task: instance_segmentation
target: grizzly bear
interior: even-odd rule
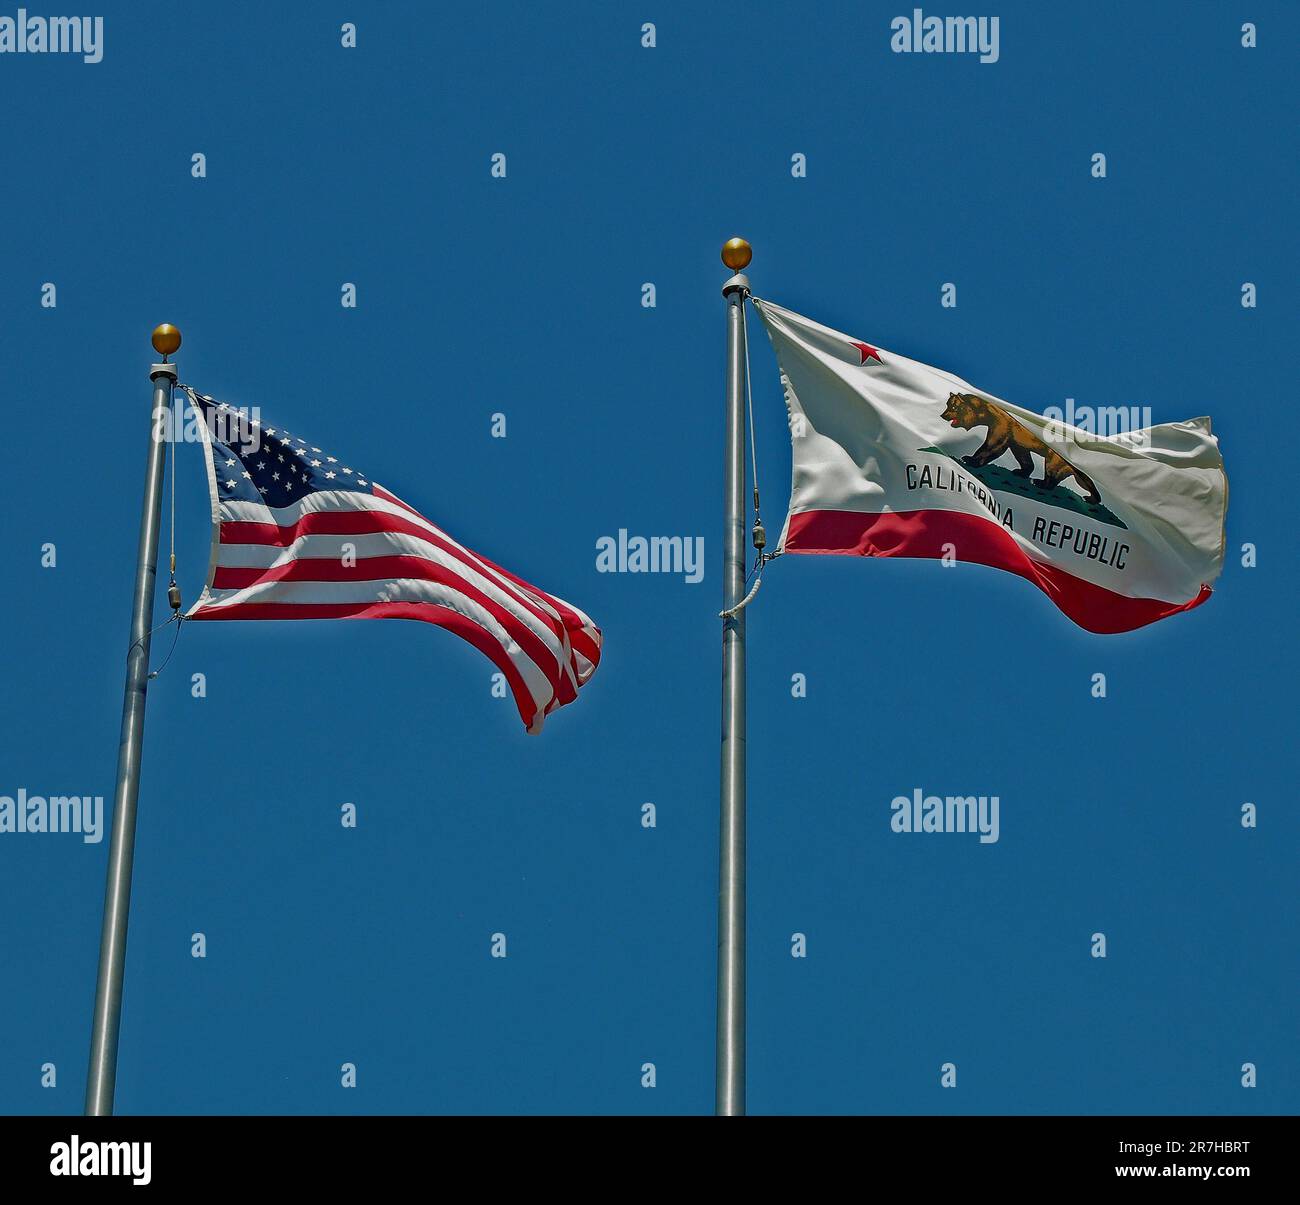
[[[1032,483],[1051,490],[1070,475],[1086,492],[1086,500],[1093,504],[1101,503],[1101,495],[1091,478],[1073,466],[1039,437],[992,402],[973,394],[950,393],[942,418],[950,422],[953,428],[969,430],[984,425],[989,429],[983,443],[974,453],[961,457],[962,462],[974,468],[989,464],[1007,451],[1011,452],[1019,466],[1013,474],[1029,478],[1033,469],[1033,453],[1043,459],[1043,478]]]

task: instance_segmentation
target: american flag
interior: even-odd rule
[[[271,427],[238,409],[182,386],[195,410],[206,462],[214,528],[206,587],[185,618],[199,620],[414,618],[451,630],[485,653],[506,677],[528,732],[539,732],[546,714],[574,700],[599,663],[602,633],[583,612],[475,554],[356,467],[282,428]]]

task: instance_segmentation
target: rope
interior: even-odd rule
[[[175,518],[176,468],[175,463],[176,433],[176,417],[175,390],[173,385],[169,390],[169,417],[171,421],[170,440],[170,545],[169,549],[170,557],[170,584],[174,585],[176,564],[175,547]]]
[[[735,606],[719,613],[719,618],[726,619],[732,618],[747,606],[757,594],[762,582],[762,566],[763,562],[760,553],[760,560],[758,564],[758,573],[753,585],[745,597]]]
[[[754,583],[743,599],[734,606],[719,613],[719,618],[730,619],[747,607],[757,594],[761,586],[763,573],[766,564],[781,554],[764,552],[766,537],[762,523],[756,447],[756,429],[754,419],[748,337],[748,324],[746,324],[745,351],[745,367],[749,436],[753,487],[754,518],[753,539],[757,555],[754,566],[746,576],[746,581],[753,575]],[[752,302],[752,298],[747,292],[746,297]]]
[[[751,449],[752,481],[754,482],[755,512],[756,521],[759,517],[757,460],[755,429],[752,396],[752,381],[750,369],[748,334],[748,324],[746,324],[745,353],[746,386],[747,394],[749,434]]]
[[[171,646],[161,665],[147,674],[148,680],[153,680],[166,668],[176,649],[184,619],[179,610],[175,573],[176,567],[175,536],[176,528],[176,453],[177,431],[175,384],[169,387],[168,471],[170,476],[169,523],[169,602],[173,607],[173,615],[149,632],[149,637],[169,624],[175,623],[176,627]],[[132,650],[143,640],[135,640],[128,649],[128,658]]]

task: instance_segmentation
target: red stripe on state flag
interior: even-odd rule
[[[834,510],[808,510],[791,515],[783,548],[787,553],[941,559],[946,543],[954,546],[961,562],[976,563],[1014,573],[1035,584],[1076,624],[1092,633],[1110,634],[1132,630],[1198,606],[1211,596],[1211,588],[1203,585],[1197,596],[1181,603],[1123,595],[1076,576],[1059,567],[1032,559],[1004,527],[978,515],[932,509],[881,513]]]

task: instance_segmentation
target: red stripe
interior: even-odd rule
[[[600,645],[580,626],[576,628],[568,628],[570,639],[571,647],[580,654],[594,667],[600,663]],[[598,636],[600,629],[596,629]]]
[[[309,512],[292,524],[282,526],[271,523],[236,520],[223,520],[220,525],[219,542],[223,544],[261,544],[286,548],[299,536],[314,534],[348,535],[365,534],[386,529],[379,525],[382,520],[389,517],[384,512],[363,510]],[[390,530],[426,532],[413,524],[397,519],[406,526]]]
[[[375,495],[382,499],[400,507],[409,512],[421,518],[426,518],[420,512],[391,493],[379,485],[372,483],[372,488]]]
[[[190,619],[219,620],[384,619],[389,618],[414,619],[430,623],[453,632],[484,653],[506,677],[525,725],[531,725],[537,706],[521,675],[500,643],[472,619],[451,608],[427,602],[312,604],[245,603],[228,606],[203,608],[192,615]]]
[[[265,582],[294,581],[303,582],[379,581],[394,578],[415,578],[447,584],[475,597],[485,597],[477,588],[452,570],[420,556],[408,554],[361,557],[352,565],[345,564],[340,557],[297,557],[283,564],[268,567],[216,566],[212,586],[216,589],[240,589]]]
[[[300,558],[275,567],[216,567],[211,588],[221,590],[242,589],[264,583],[291,582],[383,581],[405,578],[427,581],[448,587],[479,604],[494,617],[543,673],[562,702],[570,702],[576,695],[575,686],[564,672],[556,655],[528,625],[495,600],[451,570],[416,556],[399,555],[387,557],[360,558],[353,567],[345,565],[337,558]],[[554,620],[546,625],[554,632]]]
[[[218,541],[223,544],[255,544],[276,547],[288,547],[301,535],[362,535],[395,532],[420,538],[467,566],[480,572],[490,563],[457,547],[446,538],[435,534],[408,519],[381,511],[351,510],[309,512],[290,525],[231,520],[221,521]],[[515,590],[516,600],[538,619],[550,626],[554,621],[533,599],[519,596],[519,591]],[[526,587],[531,591],[549,597],[531,587]]]
[[[594,666],[599,664],[600,656],[600,629],[592,625],[595,634],[594,639],[587,629],[587,623],[570,607],[561,600],[549,595],[544,595],[550,605],[561,615],[570,634],[571,642]],[[508,580],[523,589],[536,592],[536,588],[514,574],[498,565],[483,558],[485,563]]]
[[[1211,594],[1210,587],[1203,585],[1197,597],[1181,603],[1125,596],[1078,577],[1057,566],[1031,559],[1008,531],[995,521],[964,513],[939,510],[923,510],[883,513],[817,510],[792,514],[783,551],[792,553],[856,555],[874,557],[941,558],[946,544],[955,545],[960,561],[981,564],[1015,573],[1036,585],[1076,624],[1093,633],[1114,633],[1132,630],[1202,604]]]
[[[587,622],[570,607],[561,600],[549,595],[544,596],[561,617],[569,633],[573,647],[579,651],[595,666],[600,663],[600,629],[592,625],[589,632]],[[516,585],[527,590],[535,590],[527,582],[492,562],[486,562],[497,572]]]
[[[587,634],[587,624],[576,612],[561,600],[539,590],[523,579],[485,558],[475,554],[484,564],[521,589],[541,597],[562,616],[571,635],[571,643],[594,666],[598,664],[600,658],[599,629],[595,627],[596,639]],[[371,483],[376,496],[423,518],[417,511],[381,486]]]

